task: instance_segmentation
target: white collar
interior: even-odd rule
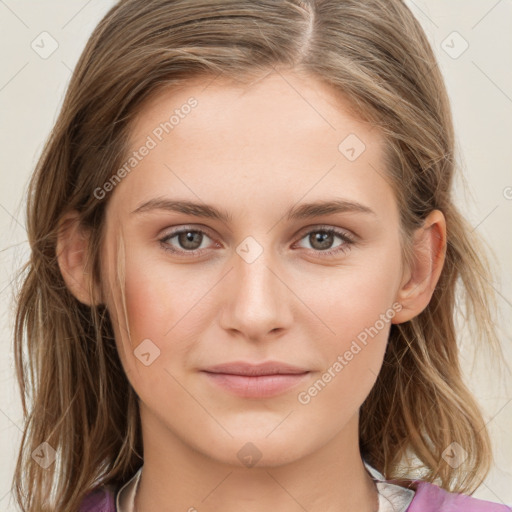
[[[137,471],[119,490],[116,495],[116,512],[134,512],[134,500],[143,466],[143,464]]]
[[[379,505],[378,512],[406,512],[414,497],[415,491],[386,481],[384,477],[379,471],[363,460],[365,466],[372,477],[376,484],[379,495]]]

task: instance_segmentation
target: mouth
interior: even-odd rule
[[[213,366],[201,371],[211,383],[232,394],[246,398],[267,398],[281,394],[296,386],[308,376],[310,371],[300,367],[278,362],[268,362],[261,364],[254,364],[238,362]]]

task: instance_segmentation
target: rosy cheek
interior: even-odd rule
[[[370,381],[373,375],[378,373],[384,355],[389,331],[394,313],[392,309],[392,288],[391,284],[372,285],[371,280],[366,283],[363,277],[358,283],[354,283],[347,288],[350,292],[338,290],[339,294],[338,300],[324,301],[323,311],[325,323],[331,327],[335,334],[324,336],[324,345],[329,365],[333,363],[340,354],[346,362],[345,374],[349,373],[353,375],[356,380],[360,379],[363,371]],[[381,320],[384,313],[385,321]]]

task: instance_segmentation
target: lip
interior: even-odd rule
[[[212,383],[235,395],[247,398],[266,398],[281,394],[296,386],[310,373],[307,369],[275,361],[269,361],[258,364],[254,364],[242,362],[235,362],[212,366],[202,371]]]
[[[202,370],[212,373],[219,373],[237,375],[253,376],[266,375],[274,375],[278,374],[282,375],[299,374],[307,372],[307,368],[300,367],[277,361],[268,361],[260,363],[249,363],[241,361],[236,361],[208,367]]]

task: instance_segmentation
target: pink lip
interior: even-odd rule
[[[306,369],[284,363],[269,361],[261,364],[252,364],[241,362],[228,363],[214,366],[202,370],[215,384],[236,395],[248,398],[263,398],[277,395],[295,386],[310,372]]]

